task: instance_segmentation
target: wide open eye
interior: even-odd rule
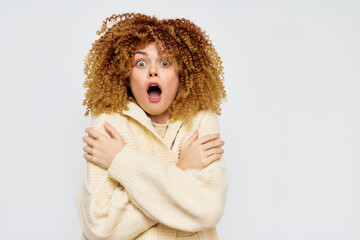
[[[168,67],[170,64],[171,63],[167,60],[162,60],[160,63],[161,66],[164,67]]]
[[[145,67],[147,64],[144,60],[140,60],[136,62],[136,66],[140,67],[141,68]]]

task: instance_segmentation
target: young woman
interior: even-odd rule
[[[84,239],[218,239],[216,225],[222,215],[228,183],[228,177],[222,157],[224,142],[220,139],[218,119],[216,115],[220,115],[220,104],[226,95],[223,84],[223,70],[219,56],[205,33],[196,25],[185,19],[160,19],[140,14],[121,14],[106,18],[99,33],[100,37],[93,45],[85,61],[85,73],[87,77],[83,85],[87,90],[84,103],[87,107],[86,116],[90,112],[94,118],[90,128],[86,129],[87,135],[83,139],[86,144],[84,157],[87,161],[83,184],[77,194],[76,201]]]

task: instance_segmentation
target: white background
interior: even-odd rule
[[[249,1],[122,1],[22,1],[0,0],[0,7],[0,127],[0,239],[79,239],[81,231],[74,202],[74,195],[81,183],[85,162],[82,156],[84,130],[91,120],[84,117],[83,61],[104,19],[112,14],[133,11],[169,18],[183,17],[192,20],[207,32],[223,60],[228,95],[220,120],[223,139],[226,141],[225,156],[230,182],[224,214],[217,228],[221,239],[267,240],[319,240],[351,240],[360,239],[360,7],[360,1],[320,1],[316,0],[280,1],[257,0]]]

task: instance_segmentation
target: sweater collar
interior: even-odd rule
[[[168,128],[165,134],[164,138],[161,138],[157,132],[152,124],[151,120],[146,114],[144,110],[134,102],[129,102],[128,106],[128,110],[123,111],[123,114],[127,116],[132,118],[148,129],[150,131],[162,142],[170,149],[177,134],[179,130],[183,123],[183,121],[178,120],[174,122],[169,122]]]
[[[150,123],[151,125],[151,119],[146,115],[145,111],[141,108],[135,103],[133,102],[129,102],[127,106],[128,108],[128,110],[123,111],[123,114],[134,119],[143,125],[147,125]]]

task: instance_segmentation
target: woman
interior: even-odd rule
[[[141,14],[123,14],[110,16],[104,22],[99,33],[100,37],[93,45],[85,62],[85,73],[87,77],[83,86],[87,88],[84,103],[87,107],[86,116],[90,111],[94,118],[90,128],[85,129],[88,135],[83,138],[86,144],[84,157],[87,161],[84,183],[77,194],[76,201],[83,233],[83,239],[218,239],[215,226],[222,215],[228,183],[228,178],[222,157],[224,141],[220,140],[218,120],[216,114],[220,114],[220,103],[226,96],[223,84],[223,70],[219,56],[205,33],[196,25],[185,19],[169,19],[161,20]]]

